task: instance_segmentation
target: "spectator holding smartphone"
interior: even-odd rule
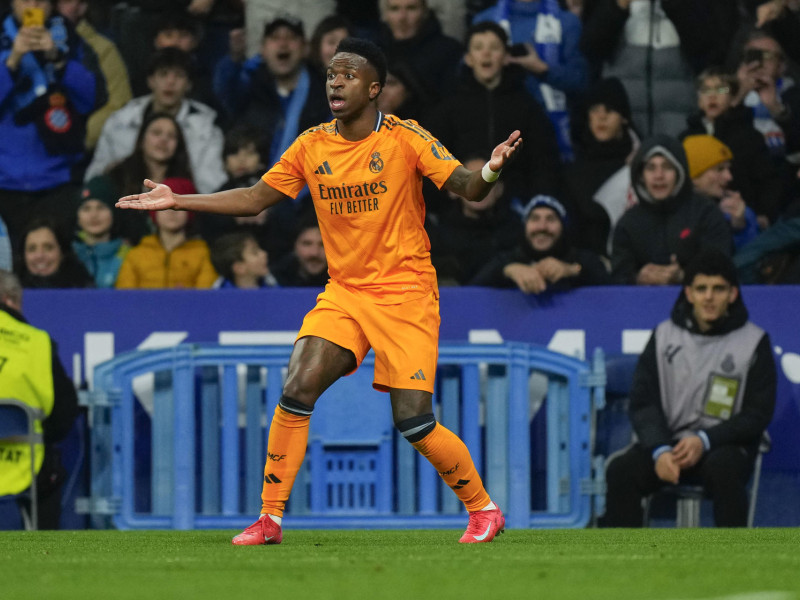
[[[767,32],[756,30],[746,38],[741,51],[741,57],[736,74],[740,89],[734,100],[734,104],[741,104],[753,110],[753,125],[763,135],[774,163],[778,166],[782,183],[789,189],[800,155],[800,89],[785,75],[786,63],[784,52],[777,40]]]
[[[0,153],[0,215],[7,224],[13,240],[18,241],[23,227],[34,214],[48,214],[57,219],[59,229],[71,233],[75,217],[78,187],[76,173],[82,170],[85,152],[85,127],[87,117],[107,100],[104,84],[94,52],[84,44],[67,20],[55,13],[50,0],[12,0],[10,12],[1,20],[0,36],[0,138],[5,148],[14,148]]]

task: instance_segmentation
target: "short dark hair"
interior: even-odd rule
[[[235,263],[243,260],[243,254],[245,245],[248,240],[252,240],[257,243],[255,236],[249,231],[242,230],[228,233],[222,235],[214,241],[211,247],[210,256],[212,264],[217,272],[226,279],[233,281],[234,277],[233,266]]]
[[[360,38],[349,37],[344,39],[338,44],[336,52],[343,52],[355,54],[364,58],[371,64],[378,74],[378,80],[382,88],[385,86],[387,74],[387,60],[382,50],[374,43],[368,40]]]
[[[731,286],[738,287],[739,283],[735,265],[730,257],[719,249],[711,247],[704,247],[697,252],[688,262],[684,270],[684,279],[683,284],[690,287],[697,275],[715,276],[719,276],[726,280]]]
[[[509,43],[508,35],[504,28],[493,21],[481,21],[471,26],[466,33],[465,40],[465,45],[468,46],[472,37],[477,34],[489,32],[495,33],[502,42],[504,46],[508,47]]]
[[[148,63],[147,74],[148,78],[161,69],[178,69],[184,71],[189,79],[194,81],[195,70],[194,60],[190,54],[176,47],[168,47],[156,51],[151,55]]]
[[[225,135],[223,151],[223,157],[229,156],[250,145],[254,146],[261,156],[263,160],[268,154],[263,146],[263,140],[256,130],[249,126],[245,125],[238,125],[230,129]]]

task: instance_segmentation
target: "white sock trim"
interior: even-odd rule
[[[495,510],[497,509],[497,507],[491,500],[488,505],[480,510],[482,511]]]

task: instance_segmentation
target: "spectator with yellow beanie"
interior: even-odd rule
[[[706,196],[718,206],[731,226],[735,247],[739,248],[757,236],[759,232],[758,221],[755,212],[747,206],[740,192],[730,187],[733,180],[731,166],[734,156],[729,147],[713,136],[709,135],[692,135],[683,139],[683,146],[687,157],[690,176],[696,193]]]

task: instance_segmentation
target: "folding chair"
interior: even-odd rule
[[[676,508],[676,527],[684,527],[688,528],[699,527],[701,523],[700,516],[701,504],[706,495],[702,485],[671,485],[661,490],[656,494],[669,494],[675,496],[677,501]],[[755,462],[751,482],[747,524],[748,529],[753,527],[758,494],[763,455],[771,449],[771,440],[769,434],[765,431],[762,436]],[[649,525],[649,513],[650,503],[655,494],[646,500],[645,517],[645,526]]]
[[[29,496],[31,509],[29,515],[23,508],[21,511],[24,524],[26,530],[38,530],[38,510],[37,477],[35,459],[36,445],[43,443],[43,435],[35,431],[35,423],[37,419],[41,419],[42,415],[40,411],[16,399],[0,398],[0,440],[28,443],[30,450],[31,487],[17,495],[22,496]]]

